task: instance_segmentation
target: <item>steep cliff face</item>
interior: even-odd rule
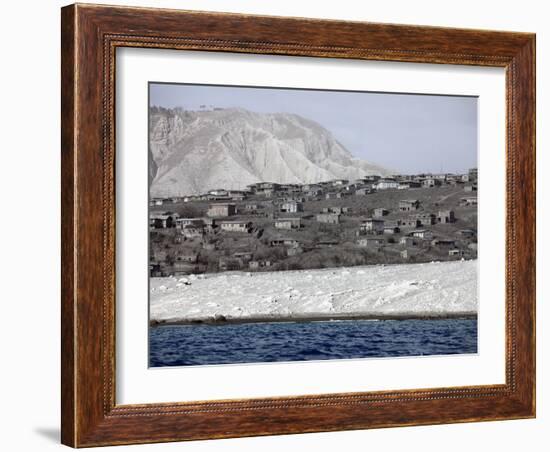
[[[388,175],[386,169],[356,158],[335,139],[330,132],[317,123],[296,115],[279,113],[271,114],[260,114],[241,109],[224,109],[209,111],[194,111],[158,109],[153,107],[150,112],[150,170],[151,196],[177,196],[203,193],[215,188],[244,189],[246,185],[262,181],[282,183],[311,183],[338,178],[355,179],[371,174]]]

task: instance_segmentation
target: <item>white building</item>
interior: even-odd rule
[[[281,212],[292,213],[302,212],[303,210],[303,203],[301,202],[293,201],[290,201],[283,203],[280,208]]]
[[[175,223],[176,221],[176,226],[178,229],[182,229],[186,226],[191,225],[200,226],[204,226],[204,222],[202,218],[176,218]]]
[[[210,205],[206,214],[209,217],[225,217],[232,216],[236,214],[236,205],[232,203],[219,203],[215,204]]]
[[[431,178],[427,178],[422,181],[422,184],[424,188],[431,188],[442,185],[441,184],[441,180],[434,177],[429,177]]]
[[[349,182],[348,180],[344,179],[335,179],[337,180],[333,180],[332,183],[333,186],[343,186],[348,184]]]
[[[433,238],[433,234],[431,231],[423,229],[419,230],[416,230],[411,232],[411,236],[414,237],[423,239],[430,240]]]
[[[329,224],[339,224],[340,222],[340,216],[342,216],[338,213],[333,213],[327,212],[329,213],[325,213],[317,214],[316,218],[317,222]]]
[[[229,221],[231,220],[220,221],[220,227],[222,231],[231,232],[244,232],[246,233],[250,231],[252,223],[247,221],[241,220],[237,220]]]
[[[393,179],[381,179],[374,184],[372,186],[378,190],[393,189],[398,189],[399,187],[399,182]]]
[[[300,228],[301,226],[301,219],[298,217],[294,217],[292,218],[279,218],[275,220],[274,224],[275,228],[280,229],[291,229]]]

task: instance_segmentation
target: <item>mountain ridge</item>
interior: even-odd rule
[[[204,193],[214,188],[243,189],[249,184],[265,181],[280,183],[312,183],[335,179],[355,179],[374,174],[384,176],[390,173],[387,169],[355,157],[322,126],[314,121],[295,114],[283,113],[258,113],[240,108],[204,110],[165,109],[151,106],[149,117],[149,170],[150,194],[154,197],[182,196]]]

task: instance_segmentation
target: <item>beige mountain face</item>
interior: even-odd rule
[[[389,174],[388,170],[363,160],[357,159],[333,137],[329,131],[317,123],[299,116],[285,113],[263,114],[240,109],[218,109],[207,111],[189,111],[178,109],[171,110],[151,107],[149,121],[149,161],[150,193],[152,197],[165,197],[198,194],[217,188],[240,190],[250,184],[263,181],[279,183],[312,183],[341,178],[352,180],[374,174],[385,176]]]

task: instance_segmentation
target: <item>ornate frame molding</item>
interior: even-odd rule
[[[336,430],[534,417],[535,408],[535,36],[530,34],[287,18],[84,5],[72,5],[62,9],[62,323],[62,442],[73,447]],[[117,47],[133,47],[271,54],[504,67],[506,71],[507,135],[506,268],[506,384],[500,385],[219,401],[120,406],[115,404],[115,164],[115,68]]]

